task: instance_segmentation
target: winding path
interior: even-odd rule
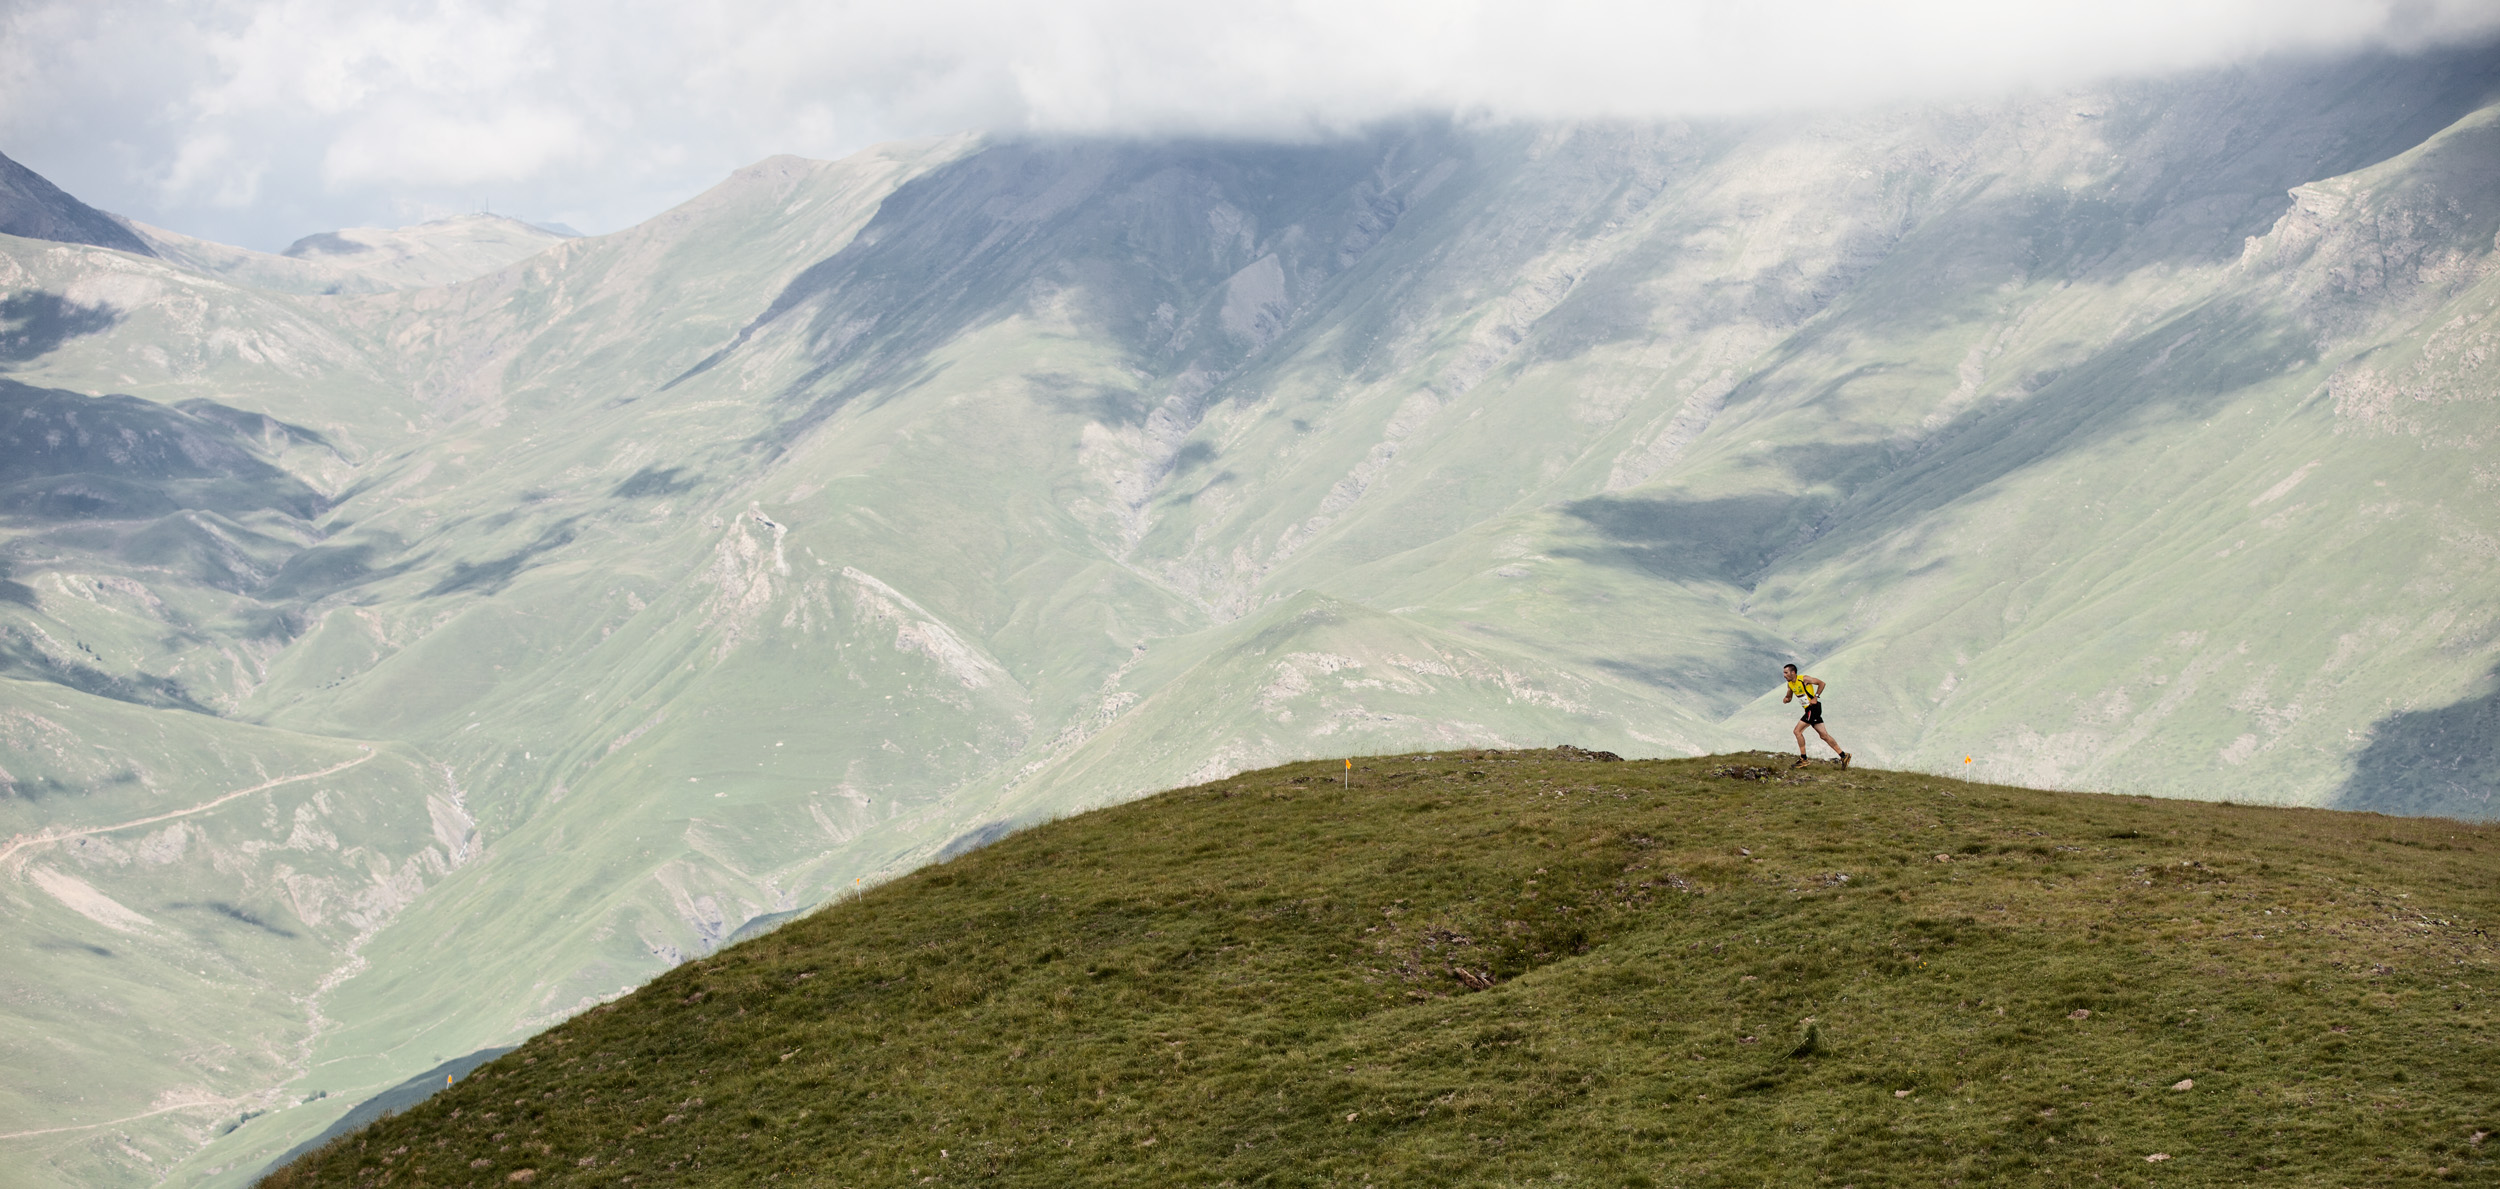
[[[359,744],[363,754],[355,758],[322,770],[274,779],[248,788],[233,791],[198,805],[122,823],[15,836],[0,848],[0,864],[4,864],[22,850],[78,837],[136,828],[205,812],[242,797],[292,783],[325,777],[366,762],[376,754],[372,746]]]
[[[230,1110],[250,1105],[258,1096],[246,1095],[225,1099],[204,1099],[159,1108],[123,1118],[98,1122],[0,1134],[0,1141],[12,1140],[88,1130],[121,1124],[174,1112],[207,1108]]]

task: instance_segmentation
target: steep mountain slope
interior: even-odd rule
[[[89,767],[11,754],[12,789],[100,787],[127,724],[164,720],[123,765],[170,811],[253,786],[185,753],[255,755],[266,780],[324,772],[369,746],[372,764],[215,805],[222,903],[299,936],[302,964],[188,970],[292,1014],[188,1025],[237,1049],[271,1036],[287,1060],[169,1075],[138,1063],[79,1098],[38,1085],[0,1128],[0,1152],[61,1182],[235,1183],[370,1092],[559,1020],[764,921],[1030,822],[1295,755],[1573,740],[1632,754],[1693,753],[1787,737],[1768,675],[1792,657],[1834,682],[1834,730],[1861,755],[2018,781],[2489,817],[2498,524],[2491,503],[2494,53],[2261,68],[1978,107],[1702,125],[1398,126],[1326,146],[947,140],[826,163],[774,158],[631,232],[565,242],[459,285],[317,297],[85,247],[0,239],[14,399],[57,426],[130,423],[141,441],[193,443],[183,469],[48,463],[6,529],[4,705],[102,749]],[[123,864],[22,849],[0,863],[0,890],[64,944],[121,950],[42,864],[147,921],[195,898]],[[391,890],[352,932],[298,928],[289,896],[313,849]],[[148,837],[139,812],[83,794],[10,799],[8,833]],[[157,984],[87,951],[32,951],[32,970],[116,1011]],[[91,1053],[54,1023],[11,1008],[9,1044]],[[366,839],[327,821],[362,812],[400,832]]]
[[[153,255],[149,246],[108,215],[77,200],[40,175],[0,153],[0,234],[25,238],[93,245],[140,255]]]
[[[8,279],[72,312],[73,329],[20,356],[19,376],[91,391],[140,391],[146,401],[12,382],[12,425],[44,450],[10,455],[12,466],[77,497],[95,474],[138,493],[117,506],[92,498],[16,501],[9,530],[7,721],[7,871],[11,1065],[40,1075],[13,1082],[4,1133],[12,1167],[87,1185],[164,1169],[269,1110],[313,1102],[287,1122],[352,1104],[364,1082],[350,1078],[325,1095],[314,1042],[339,1026],[334,993],[370,965],[365,943],[441,878],[479,855],[474,775],[403,744],[247,725],[240,703],[299,667],[338,657],[339,635],[299,646],[308,625],[332,613],[366,628],[344,646],[391,650],[390,623],[351,601],[353,593],[411,569],[379,528],[334,541],[357,517],[340,510],[362,483],[422,481],[438,462],[407,453],[453,420],[431,408],[400,366],[325,303],[248,290],[160,264],[9,243]],[[829,202],[876,200],[875,155],[846,166],[788,163],[760,171],[762,202],[788,202],[794,184]],[[656,228],[608,241],[607,265],[718,247]],[[783,243],[753,236],[746,249],[769,261],[846,230],[838,216]],[[427,1030],[419,1027],[365,1058],[392,1072]],[[93,1029],[115,1019],[150,1020],[143,1030]],[[334,672],[293,693],[319,701]],[[248,415],[203,393],[253,405]],[[145,709],[132,701],[215,711]]]
[[[2496,1001],[2490,861],[2500,830],[2441,821],[2062,794],[1864,770],[1776,774],[1756,755],[1609,765],[1551,751],[1364,758],[1345,789],[1333,762],[1258,771],[1037,828],[694,963],[535,1038],[409,1111],[307,1157],[265,1185],[889,1184],[1935,1184],[2339,1184],[2487,1178],[2500,1170],[2487,1050]]]

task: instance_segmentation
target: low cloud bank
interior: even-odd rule
[[[269,249],[332,226],[410,221],[484,206],[598,232],[629,224],[772,152],[833,157],[881,140],[973,129],[1309,137],[1421,110],[1494,118],[1710,115],[1985,94],[2219,65],[2270,55],[2414,49],[2500,35],[2500,9],[2482,0],[2051,0],[2031,4],[1822,0],[1627,4],[1566,0],[1295,0],[1269,5],[1163,0],[680,3],[676,0],[391,0],[355,5],[297,0],[25,0],[0,14],[0,147],[93,203],[182,231]]]

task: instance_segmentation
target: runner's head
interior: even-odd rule
[[[1787,675],[1793,677],[1797,675],[1799,671],[1797,666],[1793,664],[1787,664],[1783,666],[1783,672]]]

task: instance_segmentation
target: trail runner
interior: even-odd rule
[[[1801,697],[1804,701],[1803,714],[1793,730],[1796,739],[1799,757],[1794,767],[1803,767],[1809,762],[1805,734],[1809,725],[1839,758],[1840,768],[1847,769],[1851,760],[1851,754],[1843,750],[1823,724],[1821,696],[1827,684],[1820,679],[1800,673],[1795,664],[1783,665],[1787,691],[1783,699],[1783,705]]]

